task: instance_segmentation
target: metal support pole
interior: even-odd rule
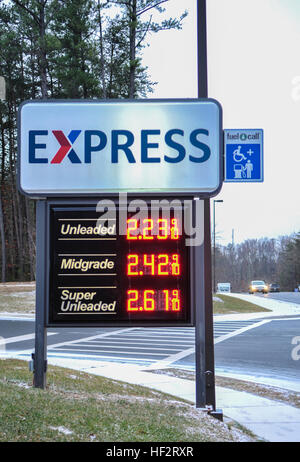
[[[212,409],[210,414],[222,421],[222,411],[216,411],[215,389],[214,354],[213,331],[213,312],[211,270],[211,245],[210,222],[210,199],[204,199],[204,241],[199,257],[203,258],[204,266],[202,269],[204,275],[201,275],[198,287],[198,291],[203,290],[203,294],[200,295],[203,305],[203,311],[199,319],[203,326],[198,326],[195,333],[196,341],[196,407],[204,407]],[[207,58],[207,36],[206,13],[206,0],[197,0],[197,36],[198,58],[198,98],[208,98]],[[200,354],[204,356],[200,360]],[[203,382],[200,387],[199,381]],[[197,391],[197,381],[199,389]]]
[[[197,0],[197,37],[198,71],[198,97],[206,98],[208,95],[207,64],[207,37],[206,14],[206,0]]]
[[[215,236],[215,205],[216,201],[214,199],[213,204],[213,291],[215,294],[216,290],[216,285],[215,281],[216,271],[216,260],[215,256],[216,250],[215,241],[216,243]]]
[[[203,245],[195,247],[194,252],[194,271],[195,279],[194,284],[195,288],[194,299],[196,316],[195,331],[195,363],[196,385],[196,408],[206,408],[206,380],[205,375],[206,367],[205,360],[206,356],[205,347],[205,290],[204,243]],[[197,29],[198,63],[198,97],[207,97],[207,59],[206,26],[206,0],[197,0]],[[196,206],[194,200],[193,217],[195,221]],[[204,221],[204,235],[206,233]]]
[[[37,203],[36,212],[36,308],[35,331],[35,352],[33,356],[34,383],[34,387],[44,389],[46,385],[47,353],[47,334],[45,318],[46,314],[45,306],[46,276],[46,254],[47,226],[46,201],[39,200]]]
[[[193,249],[193,273],[194,277],[193,282],[193,286],[194,290],[193,295],[193,301],[195,308],[195,363],[196,405],[197,408],[206,408],[206,378],[205,374],[206,368],[205,361],[206,353],[205,330],[205,285],[204,262],[204,242],[199,246],[195,246]],[[194,224],[196,222],[195,215],[201,211],[202,221],[204,221],[204,201],[200,201],[196,199],[193,202],[193,215]],[[205,226],[203,222],[201,226]]]
[[[215,375],[214,352],[214,343],[213,320],[212,282],[211,279],[211,241],[210,218],[210,203],[207,199],[204,204],[204,221],[205,225],[204,242],[204,254],[205,268],[204,270],[205,276],[205,342],[206,346],[205,351],[206,397],[206,405],[210,407],[214,410],[216,409],[215,390]]]

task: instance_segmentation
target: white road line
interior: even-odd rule
[[[137,338],[148,339],[153,339],[153,335],[155,335],[156,340],[157,339],[160,338],[164,339],[168,338],[175,338],[175,339],[180,337],[191,338],[189,337],[194,338],[194,334],[189,336],[180,334],[167,334],[169,335],[164,334],[158,335],[156,333],[152,335],[143,335],[139,334],[135,335],[133,333],[132,337],[133,336]],[[127,338],[131,337],[131,335],[129,335],[125,337]]]
[[[153,369],[159,369],[168,367],[171,364],[185,357],[194,353],[195,351],[194,347],[180,352],[176,354],[171,355],[164,359],[155,363],[150,367]]]
[[[6,338],[0,337],[0,345],[5,345],[11,343],[16,343],[28,340],[35,338],[35,334],[33,333],[34,334],[29,334],[18,336]],[[50,332],[52,333],[47,333],[48,336],[57,334],[56,332],[54,333]]]
[[[122,329],[105,333],[92,336],[78,339],[71,341],[67,341],[52,345],[49,345],[48,348],[55,348],[66,345],[70,345],[78,343],[85,341],[89,341],[95,339],[101,338],[108,337],[111,335],[116,335],[119,333],[124,332],[129,330],[131,328],[125,328],[123,329]]]
[[[216,329],[214,333],[219,333],[217,334],[222,333],[227,333],[232,332],[233,329],[232,328],[230,329]],[[236,330],[235,328],[234,330]]]
[[[271,322],[270,318],[256,323],[254,323],[248,326],[246,326],[232,332],[219,337],[214,341],[214,344],[216,344],[235,336],[243,333],[254,328],[256,328],[267,323]]]
[[[150,367],[158,369],[169,367],[173,363],[185,357],[195,353],[195,347],[189,349],[181,351],[180,353],[172,355],[162,360],[155,363]],[[259,322],[255,323],[236,330],[232,332],[219,337],[215,339],[214,344],[219,343],[229,338],[233,337],[251,329],[258,327],[262,325],[271,321],[272,320],[264,320]]]
[[[70,345],[85,341],[91,340],[97,338],[108,337],[108,336],[117,334],[119,332],[123,332],[133,328],[125,328],[127,329],[122,329],[115,331],[109,332],[88,337],[82,338],[76,340],[70,341],[61,342],[53,345],[48,345],[48,349],[50,349],[66,345]],[[17,353],[22,355],[27,354],[32,352],[32,349],[27,349],[29,350],[24,350]]]
[[[194,342],[193,341],[189,341],[183,342],[184,341],[167,340],[164,342],[161,340],[141,341],[143,340],[136,341],[133,337],[133,340],[128,340],[128,339],[120,341],[119,339],[107,340],[92,340],[88,342],[97,345],[97,344],[101,345],[107,345],[111,344],[116,343],[119,345],[125,345],[129,344],[134,345],[146,345],[146,344],[159,346],[166,347],[166,345],[177,344],[175,345],[184,346],[188,346],[193,344]]]
[[[292,317],[290,318],[282,318],[272,319],[272,321],[287,321],[296,320],[300,320],[300,318],[298,317]]]
[[[127,349],[134,350],[149,350],[172,351],[176,351],[178,352],[183,350],[179,347],[180,348],[169,348],[165,346],[163,348],[159,348],[151,346],[146,347],[136,346],[131,346],[125,345],[124,351],[125,353]],[[101,348],[104,348],[111,349],[123,347],[120,344],[116,346],[111,345],[105,346],[107,345],[103,344],[98,346]],[[95,345],[91,342],[87,343],[82,342],[77,346],[82,347],[97,347],[97,345]],[[128,352],[133,354],[133,351]],[[161,353],[166,355],[168,353]],[[98,350],[101,351],[103,350]]]
[[[84,352],[89,352],[89,353],[93,352],[98,353],[103,352],[107,354],[108,352],[107,350],[95,349],[97,350],[87,349],[74,349],[76,350],[69,348],[64,348],[61,350],[54,349],[54,350],[51,349],[52,353],[54,351],[60,351],[64,352],[65,351]],[[165,353],[150,353],[144,352],[138,353],[140,352],[134,352],[134,355],[138,355],[157,356],[165,356]],[[118,351],[117,349],[114,353],[113,351],[112,354],[117,353],[127,355],[132,354],[127,352],[123,350]],[[114,356],[111,356],[111,358],[114,358]]]
[[[70,353],[56,354],[55,349],[54,352],[50,351],[49,353],[48,351],[48,357],[55,358],[60,358],[65,357],[70,358],[74,358],[85,361],[88,358],[99,360],[100,364],[102,362],[100,361],[107,363],[106,359],[115,361],[119,360],[124,362],[124,360],[137,363],[135,362],[141,363],[142,360],[143,364],[145,362],[151,364],[155,362],[155,358],[151,359],[142,358],[142,359],[129,358],[118,356],[117,356],[96,355],[96,354],[91,355],[87,354],[83,355],[74,353]]]

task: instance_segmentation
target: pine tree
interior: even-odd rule
[[[17,147],[17,112],[21,102],[30,99],[65,98],[122,98],[146,96],[154,85],[141,63],[142,51],[149,33],[171,28],[180,27],[184,14],[178,20],[169,19],[156,24],[149,15],[152,11],[164,12],[161,5],[167,1],[130,0],[7,0],[0,2],[0,75],[5,78],[7,89],[6,101],[0,103],[0,235],[2,280],[33,280],[35,276],[35,202],[20,194],[16,186]]]
[[[99,70],[99,57],[96,42],[96,37],[94,33],[95,26],[93,22],[93,2],[90,0],[54,0],[51,5],[52,13],[52,21],[50,24],[50,30],[54,49],[49,60],[52,78],[56,80],[56,88],[53,84],[53,96],[55,97],[74,98],[72,99],[97,97],[101,95],[99,75],[95,72],[95,68]]]
[[[178,29],[182,28],[182,23],[188,12],[183,12],[179,18],[171,18],[163,20],[159,22],[154,21],[151,14],[153,12],[163,13],[166,9],[161,6],[169,0],[111,0],[111,3],[121,8],[123,13],[122,17],[119,21],[122,26],[122,30],[126,31],[127,37],[127,67],[128,65],[127,97],[132,99],[138,97],[144,92],[149,90],[153,84],[149,79],[145,69],[141,64],[142,50],[146,46],[148,34],[155,33],[163,30]]]

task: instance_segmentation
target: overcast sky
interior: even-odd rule
[[[220,244],[231,242],[233,228],[235,244],[249,238],[275,237],[300,231],[300,0],[207,0],[209,97],[217,99],[223,106],[224,128],[264,128],[264,183],[236,184],[225,183],[217,198],[225,202],[216,205],[216,226]],[[164,31],[152,36],[144,53],[144,64],[148,66],[151,78],[158,83],[152,96],[156,98],[197,97],[196,12],[197,0],[170,0],[166,5],[166,16],[177,15],[186,8],[190,12],[181,31]]]

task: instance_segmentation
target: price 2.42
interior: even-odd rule
[[[179,260],[179,254],[128,254],[127,257],[127,276],[147,276],[149,275],[154,276],[180,276],[181,270]]]

